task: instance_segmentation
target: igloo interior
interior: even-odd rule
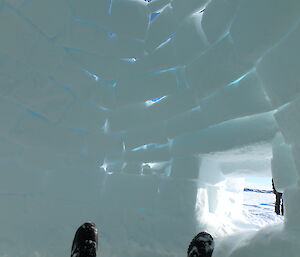
[[[69,256],[70,246],[75,228],[86,220],[93,220],[100,229],[100,256],[111,257],[172,257],[186,256],[187,245],[195,234],[202,230],[208,230],[217,240],[214,257],[245,257],[249,256],[272,257],[298,257],[300,250],[300,186],[299,180],[300,164],[298,159],[300,148],[300,71],[300,0],[260,0],[154,0],[149,2],[139,0],[0,0],[0,188],[0,257],[52,257]],[[283,224],[265,228],[253,234],[230,232],[231,222],[238,214],[244,176],[249,174],[272,175],[278,189],[284,191],[285,217]]]

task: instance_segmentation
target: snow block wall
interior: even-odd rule
[[[300,160],[300,71],[300,0],[258,0],[155,0],[147,2],[142,0],[0,0],[0,224],[0,256],[48,256],[68,256],[74,231],[83,221],[92,220],[100,227],[100,256],[153,257],[184,256],[191,237],[204,228],[220,239],[230,232],[225,225],[240,214],[235,212],[242,203],[240,197],[243,187],[242,178],[247,174],[268,175],[271,166],[276,187],[284,192],[286,217],[284,227],[279,230],[263,231],[234,249],[219,250],[213,255],[238,257],[253,256],[269,257],[298,256],[300,220]],[[260,238],[270,238],[262,246]],[[215,222],[225,217],[227,223]]]

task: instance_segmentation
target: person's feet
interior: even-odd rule
[[[71,251],[71,257],[96,257],[96,253],[98,246],[98,232],[95,224],[91,222],[86,222],[79,227],[76,232],[74,238]]]
[[[188,248],[188,252],[187,253],[188,257],[211,257],[214,249],[214,242],[212,236],[208,233],[204,232],[200,232],[199,234],[194,237],[190,244]]]

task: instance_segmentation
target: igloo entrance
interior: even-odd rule
[[[275,219],[273,213],[270,216],[270,221],[265,214],[266,220],[260,220],[255,218],[255,205],[258,208],[264,204],[273,206],[272,201],[274,197],[271,190],[272,184],[271,166],[272,154],[272,145],[268,143],[264,143],[249,146],[234,150],[203,155],[200,156],[201,162],[199,177],[199,187],[197,204],[199,223],[205,223],[209,231],[215,231],[216,235],[227,235],[246,230],[256,230],[270,223],[282,221],[284,219]],[[264,193],[264,191],[256,191],[263,188],[259,185],[259,182],[264,183],[265,193],[269,193],[269,197],[262,197],[259,192]],[[246,185],[252,186],[245,192]],[[255,197],[263,198],[262,202]],[[269,179],[269,183],[265,182]]]

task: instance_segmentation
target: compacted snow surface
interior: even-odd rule
[[[299,236],[298,232],[295,230],[284,229],[286,220],[285,222],[283,215],[277,215],[274,211],[275,196],[271,190],[266,190],[246,188],[243,193],[243,207],[241,219],[233,223],[235,227],[235,232],[220,236],[215,235],[216,246],[212,257],[241,257],[264,256],[280,257],[289,256],[297,256],[298,248],[297,243]],[[270,241],[274,242],[271,249],[268,245]],[[250,245],[256,244],[255,249]]]

